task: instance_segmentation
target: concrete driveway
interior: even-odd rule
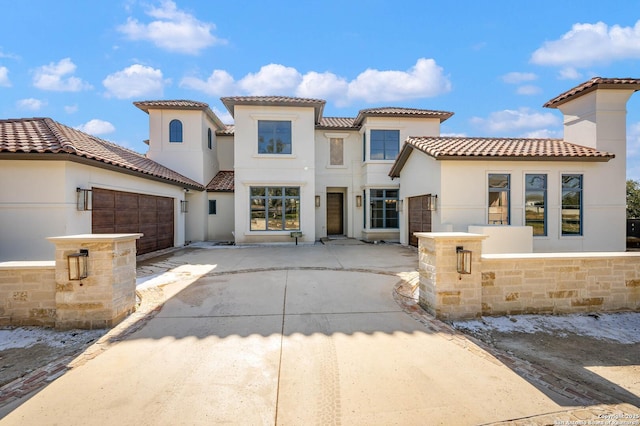
[[[228,423],[256,425],[285,424],[481,424],[566,410],[573,403],[557,395],[547,396],[496,359],[473,346],[415,320],[394,299],[394,286],[416,280],[417,254],[414,250],[394,245],[336,245],[213,249],[190,248],[140,264],[139,275],[164,274],[153,279],[162,281],[162,308],[134,332],[110,344],[108,349],[54,381],[2,420],[2,425],[86,424],[155,425]],[[133,319],[117,330],[135,326]],[[158,294],[155,288],[145,294]]]

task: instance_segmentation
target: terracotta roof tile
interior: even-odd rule
[[[632,78],[609,78],[595,77],[563,93],[552,99],[543,105],[544,107],[555,108],[560,105],[577,96],[581,96],[590,92],[598,88],[615,89],[627,89],[640,90],[640,79]]]
[[[475,138],[453,137],[409,137],[405,143],[437,159],[456,157],[456,159],[467,158],[498,158],[503,159],[524,158],[539,159],[562,158],[567,159],[578,158],[582,160],[589,158],[608,160],[615,157],[614,154],[570,143],[560,139],[535,139],[513,138]]]
[[[207,116],[214,122],[219,129],[224,129],[225,125],[209,107],[207,103],[189,100],[149,100],[145,101],[139,101],[133,102],[134,105],[148,114],[150,109],[162,109],[185,110],[199,110],[204,111]]]
[[[155,178],[184,185],[196,189],[204,189],[202,185],[131,150],[64,125],[49,118],[33,118],[31,119],[20,119],[0,120],[0,151],[9,153],[68,154],[125,169]]]
[[[230,135],[234,135],[235,133],[235,125],[233,124],[226,124],[224,129],[223,129],[216,131],[216,134],[219,135],[223,136]]]
[[[206,188],[207,191],[212,192],[234,192],[234,171],[219,171],[213,179],[209,183]]]
[[[380,108],[373,108],[360,110],[354,122],[357,126],[361,125],[365,118],[374,116],[377,117],[406,117],[439,118],[441,123],[442,122],[453,116],[453,112],[413,108],[391,107],[382,107]]]
[[[354,118],[344,117],[323,117],[315,128],[328,129],[358,129],[358,126],[354,126]]]
[[[327,101],[319,99],[305,98],[282,96],[235,96],[231,97],[224,97],[220,98],[222,102],[233,117],[235,105],[277,106],[308,107],[313,107],[315,111],[315,122],[318,123],[322,116],[322,112]]]

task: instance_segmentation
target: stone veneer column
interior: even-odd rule
[[[419,241],[419,271],[420,275],[419,294],[419,304],[438,319],[447,320],[473,318],[481,315],[482,309],[482,280],[481,267],[482,241],[488,236],[459,232],[441,233],[415,233]],[[471,274],[459,274],[456,269],[457,263],[456,247],[461,247],[472,252],[472,259]]]
[[[91,329],[111,327],[118,323],[133,311],[135,306],[136,266],[136,240],[143,235],[137,234],[90,234],[47,238],[55,244],[55,273],[56,291],[55,295],[56,317],[55,328],[66,329],[76,328]],[[69,281],[68,255],[79,252],[81,248],[88,250],[88,277],[80,280]]]

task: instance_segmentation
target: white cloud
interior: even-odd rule
[[[110,122],[98,119],[93,119],[85,123],[75,127],[77,129],[86,133],[93,135],[99,135],[111,133],[115,131],[115,128]]]
[[[238,82],[239,88],[251,95],[269,95],[289,93],[294,93],[296,89],[302,80],[301,74],[294,68],[285,66],[278,64],[270,64],[261,67],[260,71],[254,74],[251,73],[247,75]]]
[[[566,33],[559,39],[546,42],[532,54],[530,62],[541,65],[583,67],[589,66],[594,64],[609,63],[616,60],[625,59],[635,59],[640,58],[640,20],[632,27],[622,27],[618,25],[609,26],[601,21],[594,24],[584,23],[578,23],[573,25],[571,30]]]
[[[72,114],[78,111],[78,106],[76,105],[68,105],[63,107],[66,113],[71,114]]]
[[[237,81],[225,70],[215,70],[205,81],[195,77],[184,77],[179,86],[201,91],[207,94],[217,96],[230,96],[238,94],[259,95],[281,95],[317,98],[335,101],[337,105],[344,106],[355,100],[363,100],[368,102],[397,101],[436,96],[451,91],[451,83],[434,60],[421,58],[407,71],[382,71],[371,69],[364,71],[352,81],[330,72],[321,72],[310,71],[303,75],[295,68],[273,63],[263,66],[257,73],[250,73]]]
[[[373,69],[368,69],[362,73],[354,80],[349,83],[348,99],[361,99],[368,102],[395,101],[418,98],[433,97],[450,91],[451,87],[450,81],[443,73],[443,69],[432,59],[420,58],[413,67],[406,71],[381,71]]]
[[[561,121],[552,113],[543,113],[535,112],[528,108],[521,108],[517,110],[504,110],[491,113],[488,118],[472,117],[471,122],[475,125],[493,133],[506,134],[525,130],[537,131],[551,127],[558,126]]]
[[[0,87],[11,87],[11,83],[8,76],[8,72],[9,72],[8,68],[4,67],[5,66],[0,66]]]
[[[541,92],[541,88],[537,86],[533,85],[522,85],[524,86],[519,86],[516,91],[517,94],[522,95],[535,95],[540,93]]]
[[[543,129],[533,130],[535,131],[526,132],[523,134],[519,135],[520,137],[529,138],[549,139],[550,138],[562,138],[563,134],[562,130]]]
[[[574,80],[581,79],[583,74],[579,72],[579,71],[572,67],[565,67],[560,70],[558,74],[558,78],[562,80]]]
[[[204,49],[215,44],[225,43],[224,39],[219,39],[212,35],[211,31],[215,29],[215,24],[200,21],[190,14],[178,9],[174,1],[164,0],[159,7],[150,7],[145,14],[156,19],[147,24],[141,23],[137,19],[129,17],[125,24],[119,26],[118,30],[133,40],[145,40],[151,42],[160,48],[175,52],[189,54],[197,54]]]
[[[303,76],[302,80],[296,90],[296,96],[311,98],[316,98],[328,100],[341,100],[348,92],[348,82],[343,78],[329,72],[320,73],[316,72],[309,72]]]
[[[69,58],[65,58],[56,63],[51,63],[37,68],[34,72],[33,85],[39,89],[52,91],[75,92],[92,89],[91,85],[77,77],[73,76],[77,67]]]
[[[179,85],[181,87],[185,87],[189,89],[197,90],[212,96],[227,96],[234,93],[236,91],[234,78],[226,71],[222,70],[214,70],[210,76],[204,81],[195,77],[186,77],[182,79]]]
[[[138,98],[148,96],[162,96],[165,84],[169,84],[169,80],[163,80],[162,70],[138,64],[134,65],[109,75],[103,81],[104,86],[108,91],[106,96],[111,96],[121,99]]]
[[[43,108],[47,103],[41,100],[33,98],[25,98],[27,99],[22,99],[17,102],[17,108],[24,110],[37,111]]]
[[[525,82],[536,80],[539,77],[534,73],[511,72],[502,76],[503,83],[512,84],[519,84]]]

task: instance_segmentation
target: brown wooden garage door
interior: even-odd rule
[[[408,224],[409,240],[409,244],[418,247],[418,239],[412,234],[415,232],[431,232],[431,219],[432,217],[430,208],[431,198],[430,194],[408,198],[409,206]]]
[[[93,188],[92,193],[92,233],[143,233],[143,237],[136,241],[137,254],[142,254],[165,248],[172,247],[174,242],[174,198],[163,197]]]

